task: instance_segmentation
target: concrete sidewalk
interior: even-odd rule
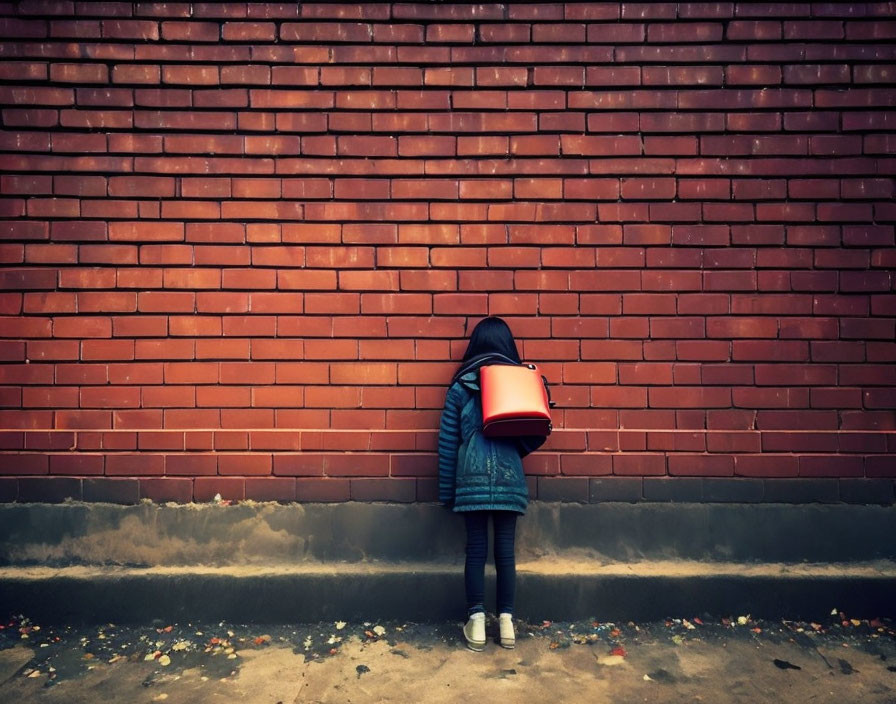
[[[313,625],[241,626],[223,623],[143,626],[54,627],[16,620],[0,631],[0,702],[91,704],[99,701],[189,703],[218,700],[256,703],[341,702],[425,702],[435,704],[462,701],[552,702],[557,701],[651,701],[761,702],[854,701],[872,704],[896,701],[896,633],[890,620],[858,621],[837,613],[821,623],[767,622],[746,617],[725,622],[691,618],[642,623],[596,623],[591,621],[518,624],[518,648],[509,651],[490,641],[482,654],[466,650],[460,639],[460,623],[328,622]],[[493,636],[497,625],[491,620],[488,631]]]

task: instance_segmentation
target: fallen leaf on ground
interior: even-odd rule
[[[773,661],[776,667],[780,669],[790,669],[801,670],[801,667],[793,664],[787,661],[775,658]]]
[[[841,673],[845,675],[849,675],[857,672],[848,661],[838,658],[838,663],[840,667]]]

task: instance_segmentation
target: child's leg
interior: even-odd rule
[[[494,554],[497,577],[497,613],[513,613],[515,597],[515,529],[518,513],[510,511],[492,511],[494,528]]]
[[[468,615],[477,612],[484,612],[484,571],[488,548],[488,511],[470,511],[463,513],[465,520],[467,539],[466,543],[465,578],[465,586]]]

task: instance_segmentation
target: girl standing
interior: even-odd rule
[[[491,518],[494,532],[494,557],[497,576],[497,608],[499,615],[499,643],[506,648],[514,648],[515,637],[512,619],[515,594],[515,528],[518,515],[525,513],[528,503],[528,490],[520,459],[544,442],[544,438],[488,438],[483,435],[479,380],[479,367],[495,363],[521,363],[512,333],[505,321],[497,317],[487,317],[479,322],[473,330],[461,364],[448,389],[441,419],[438,445],[439,467],[439,499],[442,504],[464,516],[466,529],[465,587],[468,619],[463,629],[467,647],[478,652],[485,647],[484,570],[488,547],[488,523]]]

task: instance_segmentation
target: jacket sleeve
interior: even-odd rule
[[[458,450],[460,443],[460,406],[457,387],[453,386],[447,392],[445,404],[441,417],[438,441],[439,501],[449,508],[453,507],[455,495],[455,481]]]

